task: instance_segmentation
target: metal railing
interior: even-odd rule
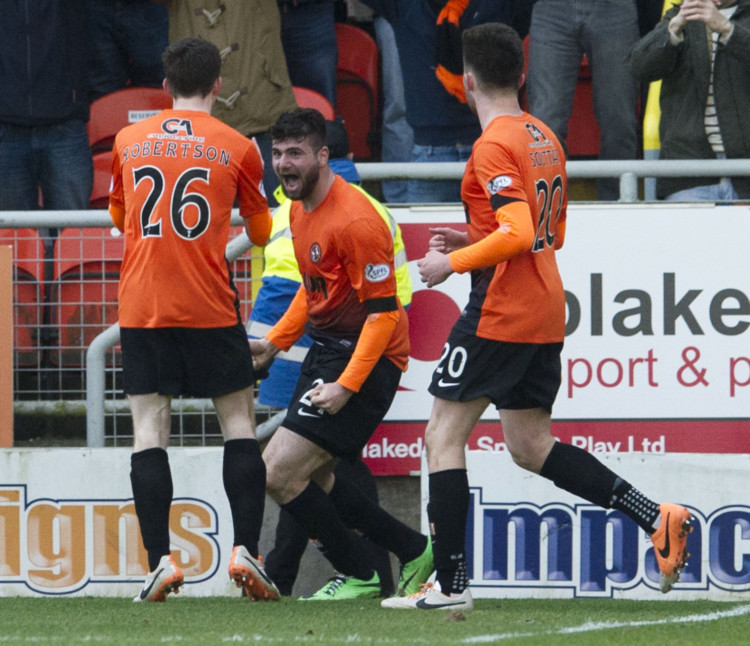
[[[64,211],[10,212],[0,212],[0,245],[8,244],[14,247],[13,296],[14,357],[13,378],[16,437],[29,438],[49,434],[74,437],[85,430],[88,381],[86,375],[88,346],[98,347],[109,337],[98,338],[117,318],[117,292],[123,248],[123,236],[112,234],[111,220],[105,211]],[[121,391],[121,365],[117,337],[105,346],[99,375],[103,396],[97,400],[105,411],[108,438],[116,445],[133,439],[129,407]],[[174,439],[176,443],[203,443],[220,437],[218,426],[201,401],[178,402]],[[244,317],[249,315],[253,290],[258,285],[262,258],[257,250],[254,255],[246,254],[232,264]],[[242,220],[237,215],[232,221],[232,236],[242,231]]]
[[[640,180],[662,177],[724,177],[743,176],[750,177],[750,159],[740,159],[722,160],[612,160],[568,161],[566,168],[569,179],[619,178],[620,192],[620,201],[630,203],[638,201]],[[449,180],[461,178],[465,165],[461,162],[437,162],[432,163],[360,163],[356,165],[362,180],[433,179]]]
[[[104,447],[105,443],[105,376],[107,352],[120,341],[120,330],[118,324],[114,324],[95,338],[88,348],[86,356],[86,408],[87,418],[86,427],[87,447]],[[211,400],[201,399],[173,398],[172,403],[172,411],[191,410],[205,412],[214,410]],[[225,256],[230,263],[249,251],[253,247],[246,234],[243,232],[228,243]],[[280,423],[277,413],[257,428],[257,435],[260,440]],[[121,405],[125,406],[126,402],[122,401]]]

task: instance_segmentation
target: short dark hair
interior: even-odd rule
[[[175,96],[188,97],[199,96],[204,97],[209,94],[220,75],[221,65],[221,56],[217,47],[212,43],[204,39],[188,37],[174,42],[167,47],[162,55],[164,70],[171,94]]]
[[[269,130],[269,134],[272,141],[282,141],[290,139],[301,139],[308,138],[312,148],[316,152],[326,145],[326,120],[318,110],[311,108],[297,108],[281,114],[276,122]]]
[[[463,57],[465,67],[470,68],[480,85],[498,88],[517,88],[523,74],[524,66],[524,53],[521,38],[515,30],[507,25],[495,22],[478,25],[466,29],[462,34]]]

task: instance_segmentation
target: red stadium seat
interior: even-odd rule
[[[591,70],[586,56],[584,56],[579,71],[579,77],[574,96],[573,107],[568,126],[567,144],[569,157],[595,157],[599,155],[600,141],[600,130],[593,112],[593,95]]]
[[[41,358],[40,339],[43,317],[42,313],[44,305],[42,293],[42,285],[44,281],[44,243],[35,229],[0,229],[0,245],[12,246],[13,252],[13,275],[14,363],[15,367],[24,367],[39,366]]]
[[[112,153],[109,151],[102,151],[93,155],[94,174],[92,191],[90,199],[90,208],[103,209],[108,208],[110,190],[112,178]]]
[[[262,260],[253,258],[250,251],[239,257],[230,264],[230,268],[233,278],[233,282],[238,293],[241,317],[243,321],[248,321],[254,298],[254,288],[257,290],[260,284],[260,278],[263,269]],[[229,233],[229,241],[231,242],[234,238],[242,235],[244,230],[243,226],[231,226]],[[254,279],[257,278],[257,284],[254,286]]]
[[[343,118],[352,151],[356,160],[372,160],[377,158],[376,144],[377,138],[379,105],[378,92],[378,49],[375,40],[363,29],[343,23],[336,23],[336,34],[338,46],[336,114]]]
[[[89,145],[95,150],[105,150],[111,148],[116,134],[124,127],[141,120],[164,109],[171,108],[172,104],[172,97],[160,88],[128,87],[105,95],[93,101],[90,107],[90,117],[87,127],[89,139]]]
[[[595,157],[599,155],[600,137],[600,130],[595,118],[593,110],[592,75],[587,57],[583,56],[579,70],[579,75],[574,96],[572,113],[568,125],[568,134],[566,144],[568,157]],[[527,35],[523,41],[525,57],[525,73],[528,72],[529,39]],[[520,98],[523,109],[528,110],[525,85],[522,89]]]
[[[333,120],[335,117],[334,109],[326,98],[318,92],[308,88],[293,86],[293,90],[298,107],[312,108],[316,109],[323,115],[326,120]]]
[[[56,243],[55,266],[55,284],[52,292],[53,318],[60,334],[59,342],[60,350],[53,360],[61,365],[79,367],[84,365],[85,351],[96,336],[118,320],[117,295],[124,244],[124,238],[114,228],[68,228],[61,232]],[[119,364],[119,353],[114,359]]]

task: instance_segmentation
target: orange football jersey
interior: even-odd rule
[[[563,230],[557,225],[565,220],[567,203],[567,182],[564,151],[549,127],[526,112],[520,116],[499,116],[492,120],[475,143],[463,177],[462,194],[467,218],[469,243],[477,242],[499,229],[495,213],[505,205],[517,201],[528,202],[536,233],[532,247],[494,266],[472,271],[472,291],[463,322],[475,327],[475,332],[479,337],[511,342],[532,343],[550,343],[563,341],[565,321],[565,296],[555,257],[555,249],[561,247]]]
[[[337,175],[324,201],[310,212],[305,212],[301,202],[292,202],[290,222],[295,253],[305,289],[309,324],[322,334],[356,341],[369,313],[365,301],[394,298],[396,294],[393,247],[393,239],[387,226],[366,197]],[[400,317],[383,354],[402,369],[406,369],[409,354],[408,323],[402,305],[397,301]]]
[[[236,293],[231,287],[225,253],[230,224],[231,210],[237,198],[241,216],[262,223],[268,208],[262,186],[263,167],[260,155],[254,142],[205,112],[188,110],[167,110],[121,130],[116,138],[113,151],[113,185],[110,198],[110,212],[124,216],[125,249],[119,288],[119,324],[124,327],[190,327],[195,328],[226,327],[237,324],[239,315],[235,307]]]

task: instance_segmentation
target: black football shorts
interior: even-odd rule
[[[157,393],[162,395],[213,398],[241,390],[253,385],[255,380],[252,367],[252,358],[244,325],[239,324],[229,327],[200,329],[196,328],[121,328],[124,392],[131,395]]]
[[[454,327],[445,345],[440,361],[433,374],[429,392],[436,397],[453,401],[468,401],[488,396],[497,409],[517,409],[542,408],[550,412],[561,383],[561,359],[562,343],[539,344],[506,342],[481,338]]]
[[[401,370],[387,358],[381,357],[358,392],[354,394],[340,411],[332,415],[313,406],[309,399],[309,392],[320,383],[335,382],[349,362],[351,351],[337,348],[335,340],[325,344],[315,341],[302,364],[300,376],[285,419],[282,425],[319,446],[334,456],[349,459],[357,458],[389,409],[399,385]]]

